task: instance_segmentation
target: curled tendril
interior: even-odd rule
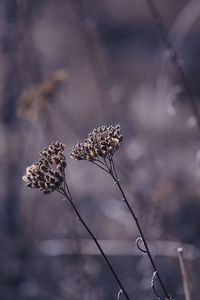
[[[144,248],[144,243],[142,238],[140,237],[139,236],[136,240],[136,243],[137,247],[141,252],[146,253],[147,253],[147,250],[141,247],[143,246]]]
[[[117,299],[120,300],[121,296],[122,293],[123,295],[123,291],[120,289],[117,296]]]
[[[162,298],[157,291],[155,285],[155,281],[157,277],[157,271],[155,271],[152,276],[151,285],[152,290],[154,294],[157,298],[157,299],[162,300]]]

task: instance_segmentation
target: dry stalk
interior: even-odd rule
[[[189,281],[188,272],[187,272],[183,256],[183,248],[181,247],[180,246],[177,250],[178,256],[181,272],[183,283],[184,290],[185,300],[192,300],[190,291],[189,286]]]

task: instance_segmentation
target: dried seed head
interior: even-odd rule
[[[112,156],[118,148],[122,140],[122,137],[120,125],[112,126],[112,125],[108,127],[104,126],[99,127],[95,129],[90,133],[88,135],[87,139],[82,143],[80,143],[73,147],[71,154],[71,158],[79,160],[85,160],[92,161],[98,157],[102,157],[105,158],[109,156]]]
[[[37,162],[26,168],[26,174],[22,178],[28,187],[41,189],[39,190],[45,194],[53,192],[61,186],[64,180],[64,171],[66,167],[66,163],[65,156],[63,153],[65,146],[63,143],[56,142],[51,144],[49,147],[40,152],[42,158]]]

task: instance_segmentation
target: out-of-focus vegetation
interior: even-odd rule
[[[58,140],[66,144],[67,170],[67,179],[77,205],[103,247],[132,298],[145,300],[154,298],[151,288],[152,269],[146,256],[139,252],[135,244],[138,233],[110,178],[86,162],[77,162],[70,159],[71,147],[86,137],[88,132],[99,125],[122,124],[123,142],[115,157],[121,180],[131,204],[137,212],[151,249],[168,289],[177,300],[185,299],[178,256],[176,247],[183,246],[192,300],[199,300],[200,255],[199,246],[200,211],[199,132],[191,105],[191,101],[176,65],[171,62],[169,53],[147,4],[148,0],[103,0],[99,1],[81,0],[34,0],[1,0],[0,5],[0,94],[0,181],[0,281],[1,299],[40,300],[70,299],[77,300],[100,300],[117,299],[118,287],[99,253],[69,207],[54,193],[47,196],[26,188],[21,179],[27,165],[37,160],[39,151],[53,141]],[[200,5],[198,0],[187,1],[177,0],[159,1],[154,2],[179,56],[178,64],[183,67],[187,82],[198,107],[199,103],[199,25]]]

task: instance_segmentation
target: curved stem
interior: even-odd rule
[[[149,249],[147,242],[145,238],[141,227],[138,219],[126,197],[124,192],[119,182],[113,173],[110,173],[111,176],[115,182],[122,196],[124,201],[130,212],[135,222],[141,237],[145,247],[147,255],[148,255],[150,261],[153,268],[154,272],[156,272],[157,277],[160,284],[165,294],[166,298],[170,300],[172,299],[168,292],[167,291],[163,282],[159,274],[156,266]]]
[[[59,191],[62,195],[66,197],[70,204],[73,209],[78,217],[78,218],[86,230],[89,234],[99,250],[103,257],[106,263],[110,269],[118,284],[120,288],[123,292],[123,293],[127,300],[131,300],[130,299],[126,291],[117,275],[109,261],[106,255],[103,250],[98,241],[88,226],[84,220],[81,216],[74,203],[71,197],[67,193],[64,189],[63,189]]]

